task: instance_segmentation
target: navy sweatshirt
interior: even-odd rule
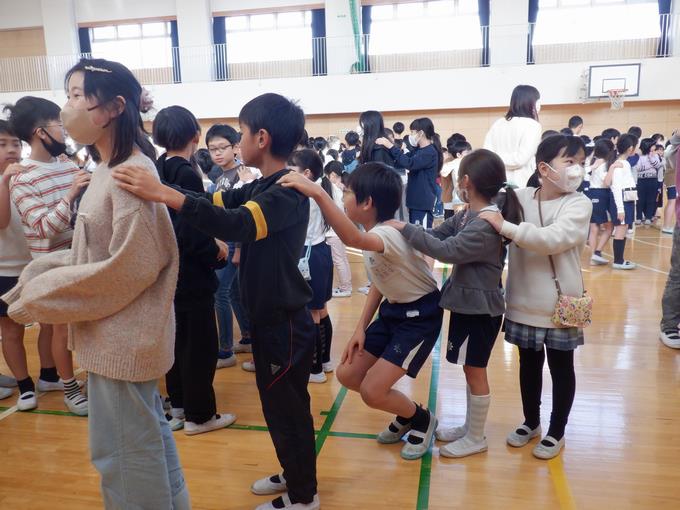
[[[407,154],[402,153],[400,149],[394,146],[389,150],[395,161],[396,166],[405,168],[409,170],[406,197],[406,206],[410,209],[426,211],[432,211],[436,200],[436,180],[438,172],[439,157],[435,145],[431,144],[423,148],[417,149]]]

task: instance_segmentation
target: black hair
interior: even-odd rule
[[[616,160],[617,158],[617,152],[615,147],[611,140],[603,138],[597,141],[594,146],[592,157],[590,161],[590,165],[594,164],[595,159],[602,159],[606,161],[606,166],[607,170]]]
[[[585,145],[579,136],[570,136],[558,134],[549,137],[541,141],[537,149],[536,156],[536,166],[538,167],[539,163],[544,162],[550,164],[551,161],[558,157],[573,157],[580,151],[585,152]]]
[[[536,103],[540,98],[540,93],[536,88],[530,85],[517,85],[512,92],[509,108],[505,116],[506,120],[510,120],[515,117],[524,117],[538,120],[538,114],[536,110]]]
[[[592,142],[591,138],[586,135],[578,135],[583,141],[586,146]]]
[[[120,63],[103,59],[82,59],[67,72],[65,79],[66,89],[72,75],[77,72],[82,72],[84,76],[84,95],[89,98],[96,98],[99,106],[112,101],[118,96],[122,96],[125,100],[122,112],[114,120],[114,143],[108,167],[112,167],[121,164],[131,157],[135,145],[150,159],[155,160],[156,152],[145,131],[141,115],[142,107],[141,102],[143,89],[138,80],[127,67]]]
[[[303,132],[301,139],[298,142],[297,146],[301,146],[305,148],[311,148],[310,139],[310,138],[306,129],[304,129]]]
[[[196,163],[204,175],[205,174],[207,176],[211,170],[213,166],[213,162],[208,150],[204,148],[199,148],[195,153],[193,157]]]
[[[595,143],[604,138],[600,135],[596,135],[592,138],[592,142]]]
[[[360,162],[370,162],[373,149],[375,145],[375,140],[384,136],[385,127],[382,115],[378,111],[370,110],[364,112],[360,115],[359,122],[364,132],[361,148],[360,157]]]
[[[655,150],[660,150],[658,149],[664,150],[664,146],[661,144],[657,144],[659,143],[655,144],[654,149]]]
[[[390,136],[394,137],[394,133],[391,129],[386,127],[384,132],[385,134],[384,136],[387,138],[391,137]]]
[[[466,174],[477,193],[489,201],[498,205],[504,218],[512,223],[519,224],[522,220],[523,211],[517,196],[512,188],[506,188],[506,174],[505,165],[500,157],[492,151],[485,149],[477,149],[469,154],[462,160],[458,173],[459,183]],[[505,187],[505,193],[501,192]]]
[[[465,141],[456,141],[451,144],[447,144],[447,150],[451,155],[452,157],[456,158],[456,154],[466,151],[470,151],[472,148],[469,142]]]
[[[323,161],[320,155],[314,149],[302,149],[291,154],[288,160],[288,165],[297,166],[301,171],[310,170],[314,182],[321,178],[321,186],[332,199],[333,193],[332,184],[328,178],[324,175]],[[324,217],[324,221],[325,231],[330,228]]]
[[[401,122],[397,122],[395,123],[394,123],[392,128],[395,134],[400,135],[404,132],[405,128],[405,125]]]
[[[334,161],[339,159],[339,152],[335,149],[329,149],[327,152],[327,156],[333,159]]]
[[[317,151],[321,151],[325,149],[328,145],[328,143],[326,139],[322,137],[317,137],[316,139],[315,137],[313,144],[313,148],[317,150]]]
[[[621,134],[617,129],[613,128],[608,128],[604,130],[603,130],[601,134],[602,137],[608,139],[617,138],[622,135]]]
[[[182,150],[200,133],[201,129],[200,125],[194,115],[187,109],[181,106],[176,105],[161,109],[157,114],[153,122],[152,131],[154,142],[168,151]]]
[[[354,131],[350,131],[346,133],[345,138],[346,143],[350,146],[355,146],[359,144],[360,140],[359,134]]]
[[[579,126],[583,125],[583,120],[580,116],[576,115],[570,118],[568,122],[568,127],[572,129],[574,129],[578,127]]]
[[[7,135],[13,137],[19,138],[13,130],[11,126],[8,121],[0,119],[0,134],[3,135]]]
[[[568,127],[564,128],[563,127],[560,131],[560,134],[568,136],[573,136],[574,134],[572,129]]]
[[[431,141],[437,151],[438,161],[437,172],[441,171],[443,164],[443,154],[442,147],[439,135],[435,133],[434,126],[430,118],[425,117],[421,118],[418,118],[412,121],[410,125],[410,129],[416,131],[422,131],[427,139]]]
[[[665,141],[665,137],[663,134],[659,133],[655,133],[650,137],[653,139],[658,142],[659,139],[664,139]]]
[[[3,110],[8,116],[9,129],[18,137],[29,144],[34,135],[36,130],[51,121],[60,120],[60,107],[53,102],[43,98],[28,96],[24,96],[17,101],[14,105],[6,105]]]
[[[384,163],[376,162],[359,164],[356,169],[348,176],[347,187],[355,194],[357,204],[364,203],[368,198],[372,198],[372,204],[376,211],[376,221],[383,222],[392,219],[401,205],[402,195],[402,184],[401,179],[395,171]]]
[[[324,175],[329,176],[333,173],[341,177],[344,172],[344,166],[341,162],[333,160],[326,164],[324,168]]]
[[[645,138],[640,141],[640,150],[642,155],[648,155],[655,145],[655,142],[653,138]]]
[[[457,132],[451,135],[447,140],[447,147],[450,140],[455,142],[460,141],[467,141],[466,137],[462,134]]]
[[[209,128],[206,134],[205,141],[207,146],[213,138],[223,138],[229,141],[231,145],[240,143],[240,138],[239,134],[236,129],[229,125],[225,124],[215,124]]]
[[[244,105],[239,114],[239,122],[247,126],[253,135],[260,130],[268,131],[271,140],[270,151],[273,156],[287,159],[303,137],[305,122],[304,112],[296,103],[278,94],[272,93],[266,93],[255,98]]]
[[[560,134],[558,131],[554,130],[547,130],[543,132],[541,136],[541,141],[545,140],[546,138]]]
[[[642,130],[640,127],[636,126],[632,126],[628,129],[627,133],[632,135],[639,139],[641,138],[642,134]]]
[[[638,143],[638,138],[631,134],[627,133],[620,136],[617,142],[616,146],[619,156],[623,154],[632,147],[635,148]]]

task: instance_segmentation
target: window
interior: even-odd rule
[[[373,55],[379,55],[444,51],[463,49],[475,49],[483,47],[478,13],[477,0],[432,0],[426,1],[374,6],[371,13],[372,20],[369,52]]]
[[[658,2],[653,0],[540,0],[539,8],[533,43],[539,45],[592,42],[593,41],[618,41],[655,38],[660,36]]]
[[[229,63],[240,63],[293,60],[312,60],[312,52],[311,11],[295,11],[297,12],[272,13],[230,17],[226,17],[226,44]]]
[[[170,29],[170,22],[151,22],[149,23],[115,25],[91,28],[90,31],[92,54],[95,57],[121,62],[131,69],[140,69],[172,67],[172,57]]]

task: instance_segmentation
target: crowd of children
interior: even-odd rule
[[[671,213],[664,216],[662,231],[680,239],[673,223],[678,139],[675,135],[664,150],[661,134],[641,139],[637,128],[623,134],[611,128],[592,140],[580,134],[584,120],[573,116],[567,129],[539,134],[540,93],[530,85],[515,88],[507,115],[495,122],[482,148],[474,149],[462,133],[451,134],[443,148],[431,118],[413,119],[408,132],[400,121],[388,130],[379,111],[362,112],[357,129],[340,138],[309,138],[302,108],[278,94],[263,94],[242,107],[237,127],[217,123],[207,131],[201,151],[201,126],[192,113],[179,105],[157,111],[151,140],[164,151],[160,158],[142,127],[142,88],[129,70],[116,62],[98,59],[81,61],[66,75],[68,101],[63,110],[45,98],[25,97],[8,109],[8,121],[0,121],[0,320],[3,353],[14,378],[0,375],[0,398],[8,398],[18,385],[18,411],[35,409],[39,392],[60,390],[71,413],[89,414],[91,458],[102,478],[102,492],[106,508],[191,508],[171,430],[193,435],[225,428],[235,422],[235,415],[218,413],[213,382],[216,369],[236,366],[235,353],[253,352],[243,368],[254,372],[262,409],[282,471],[255,481],[250,490],[257,495],[281,495],[257,509],[319,509],[314,432],[308,383],[325,383],[330,372],[368,406],[390,415],[378,443],[403,443],[401,454],[406,461],[424,457],[434,439],[444,442],[438,451],[446,457],[464,457],[488,450],[485,428],[492,393],[486,370],[499,332],[518,349],[523,422],[508,434],[507,444],[521,448],[538,437],[532,453],[541,460],[556,457],[565,445],[565,431],[575,394],[574,350],[584,344],[583,327],[554,320],[559,298],[585,294],[579,255],[588,242],[593,266],[609,263],[603,251],[613,234],[613,269],[636,268],[623,257],[629,228],[654,222],[665,182]],[[415,378],[429,357],[440,334],[445,311],[449,311],[446,360],[462,366],[467,383],[465,423],[440,426],[437,416],[394,386],[405,376]],[[331,357],[333,327],[327,304],[332,299],[352,296],[353,286],[346,246],[362,251],[368,280],[362,313],[335,366]],[[680,348],[677,311],[679,259],[675,261],[664,299],[663,340]],[[41,368],[37,386],[27,371],[24,324],[40,323],[38,346]],[[547,357],[553,384],[552,411],[548,431],[543,435],[540,417],[543,365]],[[97,162],[84,171],[67,156],[66,133]],[[432,273],[432,259],[455,266],[440,291]],[[75,379],[71,350],[88,376],[88,400]],[[164,376],[169,397],[162,401],[156,381]],[[238,343],[233,339],[233,316],[242,334]],[[21,160],[22,141],[30,147],[30,157]]]

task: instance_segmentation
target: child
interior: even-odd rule
[[[516,223],[521,222],[521,209],[514,191],[507,187],[505,164],[494,152],[479,148],[462,159],[457,178],[460,193],[468,206],[436,229],[426,231],[415,226],[396,222],[389,222],[400,231],[414,249],[441,261],[454,264],[454,271],[442,289],[441,307],[451,311],[446,359],[452,363],[462,364],[467,380],[467,410],[465,424],[458,427],[437,429],[436,438],[449,443],[440,448],[440,454],[447,457],[463,457],[486,451],[488,447],[484,431],[490,400],[490,392],[486,370],[491,353],[500,329],[505,306],[501,281],[506,253],[502,237],[485,221],[479,218],[480,213],[486,211],[499,211],[496,202],[501,202],[503,216]]]
[[[24,232],[33,260],[70,247],[73,234],[70,222],[72,210],[81,191],[89,184],[90,174],[79,170],[77,166],[69,160],[63,161],[57,158],[66,152],[65,136],[59,106],[45,99],[28,96],[22,98],[12,107],[5,108],[10,112],[9,122],[12,130],[31,147],[30,159],[23,160],[21,164],[29,169],[13,177],[10,187],[12,201],[21,216]],[[41,361],[53,364],[42,367],[37,387],[38,392],[64,390],[64,403],[73,414],[88,415],[88,400],[82,393],[74,373],[72,356],[67,346],[68,335],[67,326],[63,324],[52,325],[41,322],[38,343],[40,352],[46,351],[46,346],[51,344],[52,359],[43,353]],[[19,389],[24,397],[24,407],[33,408],[37,405],[33,381],[28,377]]]
[[[636,185],[632,174],[630,165],[627,160],[634,152],[638,141],[633,135],[624,134],[619,137],[616,145],[618,153],[617,161],[610,166],[605,181],[605,185],[610,185],[610,204],[609,213],[614,225],[614,238],[613,243],[614,261],[612,268],[620,270],[631,270],[636,268],[636,264],[624,259],[624,255],[628,226],[634,222],[635,202],[637,198]]]
[[[314,428],[307,388],[314,350],[315,327],[306,306],[312,298],[312,291],[297,268],[309,221],[309,200],[301,194],[278,185],[277,181],[288,172],[286,165],[288,158],[302,137],[304,128],[304,113],[298,106],[280,95],[271,93],[259,96],[246,104],[240,112],[239,123],[242,134],[240,148],[244,164],[260,169],[263,175],[261,179],[239,189],[207,195],[183,193],[161,184],[138,168],[121,169],[115,173],[121,187],[146,199],[161,202],[178,211],[180,216],[206,233],[220,239],[243,243],[240,268],[242,295],[250,315],[256,378],[264,414],[283,472],[257,481],[250,489],[256,494],[287,493],[271,502],[259,506],[258,510],[290,509],[295,510],[317,510],[320,506],[317,490]],[[312,186],[317,186],[301,176]]]
[[[338,276],[338,287],[333,289],[332,296],[335,298],[342,298],[351,297],[352,293],[352,287],[351,270],[345,246],[331,227],[326,233],[326,242],[331,248],[333,264]],[[329,179],[332,185],[332,196],[337,206],[344,211],[343,194],[344,186],[342,182],[342,176],[344,172],[344,168],[342,164],[338,162],[330,162],[325,166],[324,171],[325,176]],[[330,355],[330,351],[324,352],[324,359]],[[329,359],[324,362],[330,361]]]
[[[555,135],[544,140],[537,149],[536,162],[543,183],[540,189],[526,188],[516,192],[523,210],[524,221],[518,224],[505,220],[502,214],[495,212],[482,212],[479,217],[488,221],[504,237],[511,240],[506,296],[505,340],[519,347],[521,393],[525,422],[507,436],[509,446],[522,447],[533,438],[541,436],[540,411],[543,368],[546,352],[553,385],[552,411],[548,433],[534,448],[533,453],[539,459],[549,459],[557,456],[565,444],[564,433],[575,394],[574,350],[584,342],[582,329],[557,326],[551,321],[558,295],[556,285],[557,281],[565,295],[580,297],[583,293],[583,282],[581,274],[580,255],[585,244],[592,207],[589,200],[583,194],[576,192],[584,176],[585,147],[581,139],[573,136]],[[556,280],[551,265],[555,266]]]
[[[326,233],[330,228],[317,204],[313,201],[310,205],[309,222],[304,246],[300,255],[301,259],[305,259],[309,269],[309,275],[308,282],[313,292],[312,300],[307,306],[311,313],[316,329],[315,354],[309,381],[313,383],[324,383],[327,379],[324,372],[331,372],[330,353],[332,338],[332,325],[327,308],[327,302],[332,298],[333,270],[333,260],[330,246],[326,242]],[[323,176],[322,159],[312,150],[307,149],[294,152],[288,162],[288,167],[292,170],[298,172],[322,188],[329,196],[333,197],[332,183]]]
[[[442,180],[442,199],[444,202],[444,214],[445,220],[451,218],[455,213],[455,207],[463,204],[456,193],[455,184],[458,180],[458,171],[463,157],[471,151],[471,146],[466,140],[460,141],[452,137],[447,140],[447,151],[452,159],[444,164],[440,173]]]
[[[636,213],[638,222],[643,222],[647,226],[651,225],[656,214],[657,208],[658,195],[663,184],[663,163],[661,158],[653,151],[654,145],[654,140],[650,138],[641,139],[640,146],[640,150],[641,154],[637,166],[637,182],[638,200]]]
[[[142,130],[140,110],[141,86],[131,72],[121,64],[101,59],[83,59],[68,72],[66,77],[68,101],[62,112],[64,126],[77,143],[95,145],[102,159],[80,204],[72,248],[42,257],[29,264],[20,277],[18,286],[2,298],[10,303],[9,316],[20,322],[69,323],[70,342],[82,367],[89,371],[88,390],[91,400],[88,429],[92,463],[101,474],[101,487],[105,508],[169,508],[185,510],[191,507],[171,430],[165,418],[156,382],[173,364],[174,320],[173,300],[178,274],[178,252],[172,225],[166,207],[142,201],[117,187],[111,178],[112,168],[122,164],[137,165],[154,183],[159,181],[151,158],[156,153]]]
[[[357,155],[358,157],[360,139],[359,134],[354,131],[349,131],[345,136],[345,140],[348,148],[344,150],[340,156],[346,172],[350,173],[354,171],[358,164]]]
[[[613,229],[612,219],[609,215],[611,196],[610,188],[605,183],[608,171],[617,158],[616,150],[613,143],[607,139],[600,139],[595,144],[592,157],[590,161],[590,179],[587,195],[590,199],[592,204],[592,214],[590,222],[590,230],[588,244],[593,251],[590,262],[591,265],[605,265],[609,263],[608,259],[604,258],[601,252],[611,236]]]
[[[664,183],[666,187],[667,199],[666,206],[664,212],[664,221],[662,231],[663,234],[674,234],[674,220],[676,213],[676,205],[677,193],[676,180],[677,172],[676,163],[678,152],[678,147],[680,144],[680,134],[674,134],[667,143],[667,146],[663,152],[664,164]]]
[[[366,267],[373,283],[355,331],[343,353],[341,363],[337,369],[337,378],[345,387],[359,393],[367,406],[397,415],[389,427],[378,435],[379,443],[398,443],[409,430],[409,437],[401,452],[402,459],[413,460],[422,457],[429,450],[437,422],[434,414],[418,405],[393,387],[405,375],[415,378],[432,351],[440,331],[443,312],[438,305],[440,293],[425,260],[411,248],[396,230],[383,224],[393,218],[401,200],[401,180],[392,169],[381,163],[361,164],[351,175],[344,201],[347,216],[340,211],[328,194],[312,183],[291,172],[281,180],[284,186],[292,187],[313,198],[318,204],[324,216],[345,244],[363,250]],[[353,223],[360,223],[366,231],[360,231]],[[372,319],[379,309],[377,320]]]
[[[184,428],[186,435],[193,435],[220,429],[233,424],[237,418],[231,414],[217,414],[213,382],[217,360],[218,342],[214,308],[214,294],[218,286],[215,269],[225,264],[229,248],[223,242],[218,243],[190,225],[171,210],[170,215],[176,235],[179,252],[179,276],[174,300],[176,323],[174,364],[166,376],[166,383],[172,406],[171,413],[173,430]],[[153,123],[153,136],[155,144],[167,150],[158,160],[156,166],[162,182],[196,192],[203,192],[202,178],[189,162],[199,141],[200,126],[191,112],[180,106],[170,106],[159,111]]]

